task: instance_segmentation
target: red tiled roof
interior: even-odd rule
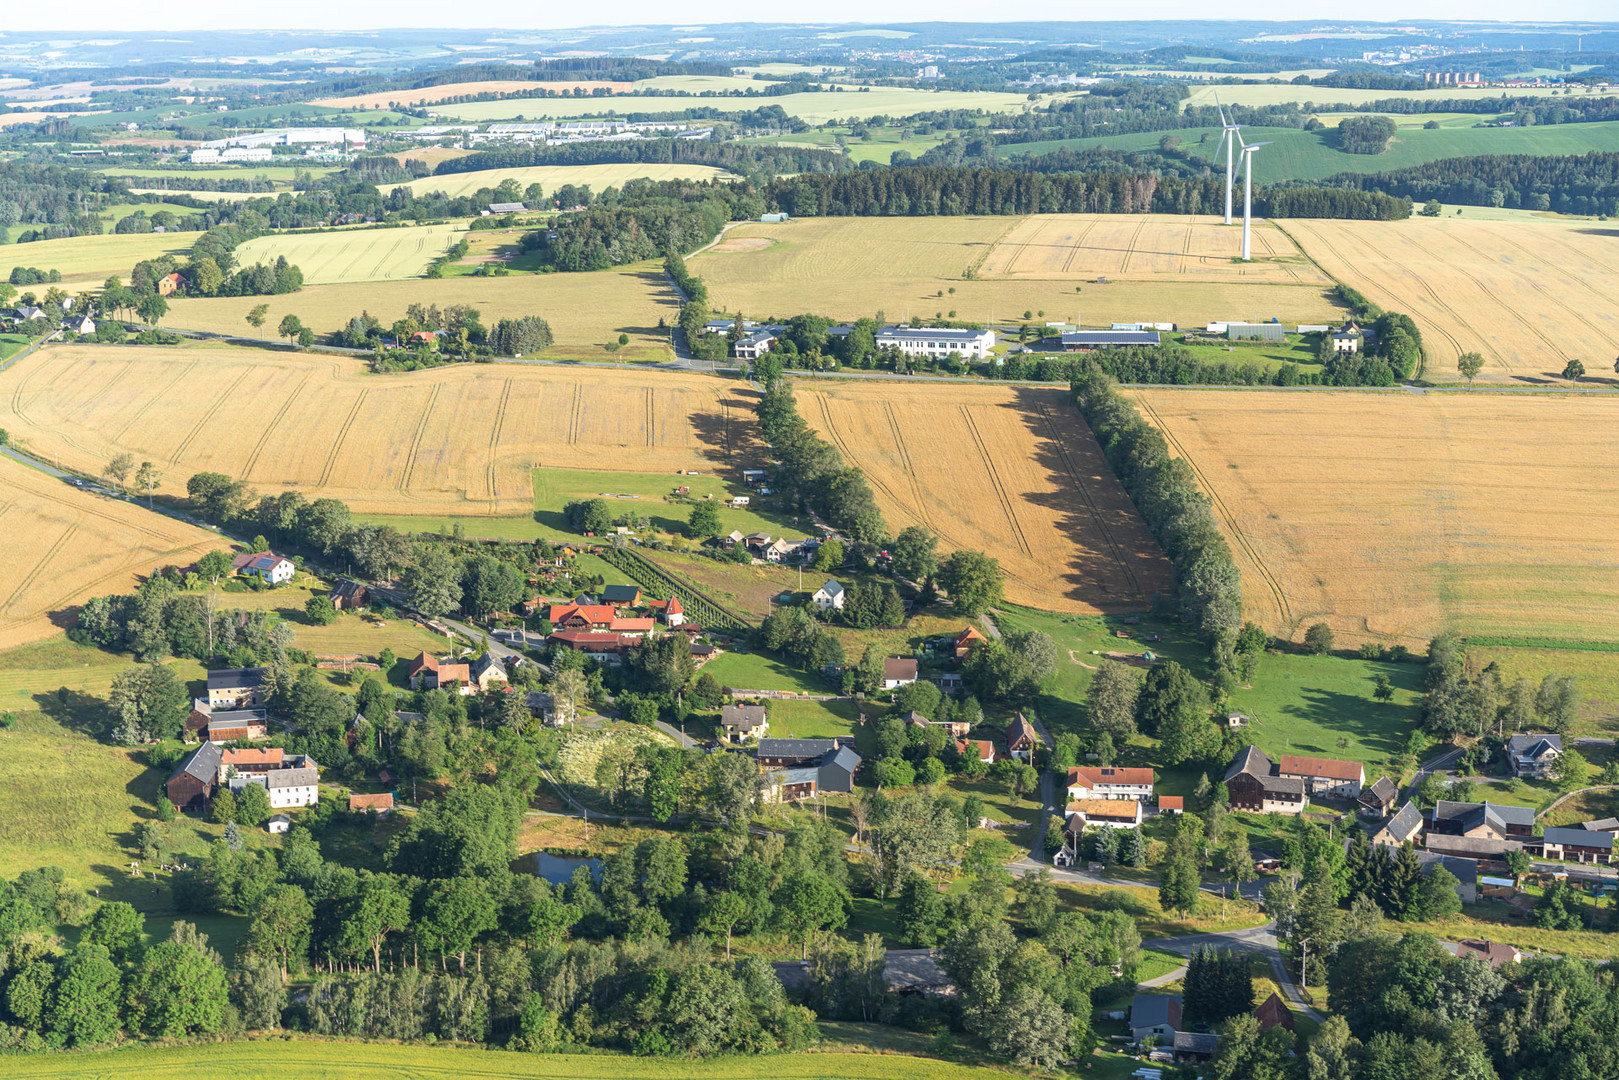
[[[562,623],[577,614],[592,624],[610,624],[615,618],[615,608],[611,605],[577,605],[572,603],[552,605],[547,616],[548,621],[555,625]]]
[[[413,676],[423,671],[438,671],[440,666],[437,658],[424,651],[411,661],[407,669],[408,675]]]
[[[617,648],[624,644],[621,634],[613,633],[582,631],[559,631],[550,635],[550,640],[559,642],[577,648],[588,646],[610,646]]]
[[[1171,796],[1163,795],[1158,797],[1157,802],[1160,809],[1169,810],[1184,810],[1184,799],[1180,796]]]
[[[953,643],[959,648],[972,641],[985,641],[986,639],[983,634],[976,630],[976,628],[969,626],[956,636]]]
[[[267,749],[225,749],[222,753],[222,764],[239,766],[264,765],[280,765],[283,760],[283,748],[269,748]]]
[[[387,792],[378,794],[350,794],[348,804],[351,811],[358,810],[373,809],[378,811],[391,810],[394,804],[393,792]]]
[[[1154,781],[1153,770],[1148,768],[1080,767],[1074,767],[1069,770],[1068,783],[1070,787],[1082,782],[1086,787],[1094,787],[1102,784],[1140,786],[1151,787]]]
[[[651,631],[655,626],[655,620],[649,617],[643,618],[631,617],[629,618],[616,618],[611,621],[610,630],[617,632]]]
[[[1319,776],[1352,781],[1361,779],[1363,775],[1363,766],[1359,763],[1333,759],[1288,755],[1283,755],[1279,758],[1278,774],[1282,776]]]

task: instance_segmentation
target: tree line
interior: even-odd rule
[[[1441,203],[1515,208],[1583,215],[1619,215],[1619,153],[1594,151],[1581,155],[1492,155],[1452,158],[1376,174],[1337,174],[1323,183],[1361,192],[1373,192],[1406,199],[1438,199]]]
[[[486,150],[439,162],[433,169],[434,176],[501,168],[614,163],[663,163],[709,165],[743,175],[841,171],[851,168],[848,157],[835,151],[806,147],[667,138],[612,142],[520,147]],[[787,124],[790,120],[780,106],[769,106],[752,119],[756,124]]]

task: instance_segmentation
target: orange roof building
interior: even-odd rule
[[[611,605],[583,605],[569,603],[551,605],[546,618],[556,630],[605,630],[610,627],[616,616],[616,609]]]
[[[1151,768],[1122,768],[1107,766],[1079,766],[1070,768],[1068,776],[1068,795],[1070,799],[1100,798],[1105,799],[1145,799],[1151,797],[1155,774]]]
[[[221,768],[233,765],[239,772],[264,771],[283,768],[284,752],[282,748],[269,748],[261,749],[253,748],[233,749],[227,748],[222,751]]]
[[[394,807],[394,797],[392,791],[378,794],[349,794],[348,808],[352,812],[363,812],[369,810],[375,811],[380,814],[391,812]]]

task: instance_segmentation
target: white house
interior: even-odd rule
[[[836,581],[830,579],[812,594],[811,600],[819,610],[824,612],[830,610],[843,608],[846,597],[845,589]]]
[[[1362,343],[1362,331],[1353,323],[1349,323],[1339,330],[1334,331],[1329,335],[1335,353],[1354,353],[1360,350]]]
[[[1152,797],[1154,774],[1151,768],[1073,767],[1068,770],[1068,800],[1146,800]]]
[[[270,551],[265,551],[237,556],[233,561],[233,570],[242,577],[258,577],[267,584],[276,585],[285,584],[293,578],[296,572],[296,567],[291,561]]]
[[[92,335],[96,333],[96,323],[88,317],[84,317],[78,320],[68,319],[65,328],[81,336]]]
[[[276,814],[269,818],[266,824],[267,831],[272,834],[286,834],[290,828],[290,816],[283,814]]]
[[[916,682],[918,674],[918,662],[911,658],[885,658],[883,673],[883,688],[891,690]]]
[[[318,771],[311,767],[278,770],[265,774],[265,784],[269,794],[270,804],[273,809],[313,805],[319,802]]]
[[[943,358],[954,352],[967,360],[986,360],[996,341],[994,330],[918,328],[894,326],[885,328],[876,335],[875,342],[877,346],[895,348],[906,355]]]

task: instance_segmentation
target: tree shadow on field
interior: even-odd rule
[[[1275,710],[1279,715],[1297,718],[1346,737],[1377,755],[1394,756],[1404,749],[1404,733],[1410,728],[1410,708],[1394,702],[1382,702],[1326,689],[1303,687],[1296,692],[1295,700]],[[1336,757],[1342,752],[1335,746],[1302,741],[1290,744],[1290,749],[1309,755]]]
[[[1013,402],[1004,407],[1013,410],[1030,435],[1031,460],[1047,472],[1052,491],[1007,493],[1011,496],[1053,511],[1057,532],[1074,539],[1089,553],[1061,569],[1064,598],[1113,614],[1149,610],[1169,586],[1169,565],[1113,473],[1086,422],[1082,419],[1065,387],[1015,387]]]
[[[645,287],[651,299],[660,304],[669,306],[678,310],[681,300],[679,295],[661,267],[659,269],[638,271],[633,275],[638,282]]]
[[[713,407],[693,412],[689,418],[698,451],[705,459],[734,474],[732,480],[740,480],[740,470],[747,467],[762,466],[770,457],[760,434],[755,412],[760,394],[741,382],[723,388],[718,400]]]
[[[40,711],[62,727],[98,739],[102,738],[112,729],[115,719],[113,711],[103,699],[64,686],[54,691],[42,691],[31,696]]]

